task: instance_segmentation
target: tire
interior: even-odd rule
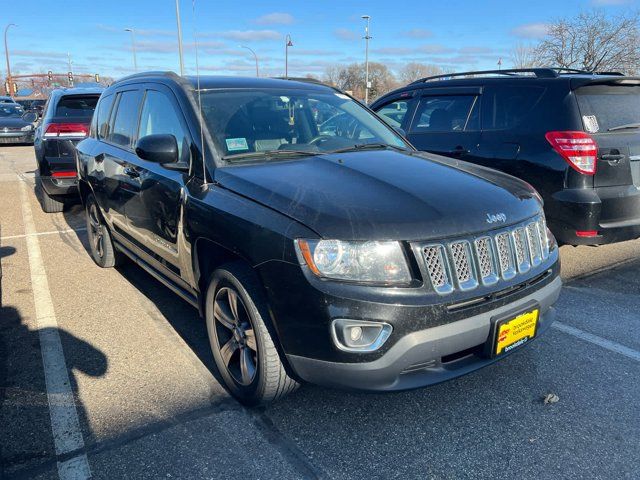
[[[122,254],[116,250],[113,244],[110,232],[100,212],[100,210],[94,196],[90,194],[86,200],[86,206],[85,210],[86,216],[87,231],[91,256],[96,264],[103,268],[111,268],[121,263]]]
[[[228,390],[242,403],[251,406],[270,403],[282,398],[297,389],[299,384],[288,376],[265,322],[268,310],[258,282],[249,268],[239,262],[223,266],[213,273],[206,294],[205,314],[210,344],[216,365]],[[236,300],[236,309],[231,308],[234,296]]]
[[[64,201],[49,196],[42,186],[42,182],[40,177],[36,176],[36,194],[40,202],[42,210],[46,213],[61,213],[64,209]]]

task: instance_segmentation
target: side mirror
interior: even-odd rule
[[[136,144],[135,151],[138,157],[148,161],[160,164],[168,164],[178,162],[178,147],[176,139],[172,134],[155,134],[145,136],[139,139]]]
[[[34,123],[37,119],[38,117],[36,113],[32,112],[26,112],[26,113],[22,115],[23,120],[29,123]]]

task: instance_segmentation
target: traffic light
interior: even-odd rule
[[[54,72],[50,71],[49,70],[47,74],[49,83],[51,83],[53,80],[53,73]]]
[[[98,83],[100,82],[100,79],[99,74],[96,73],[95,76],[95,82]]]
[[[10,84],[7,80],[5,83],[5,90],[7,95],[10,95],[11,91],[10,93]]]
[[[16,82],[13,82],[12,86],[13,88],[13,94],[16,95],[18,91],[18,86]]]
[[[74,81],[73,77],[73,73],[72,72],[68,72],[68,81],[70,86],[73,86],[73,81]]]

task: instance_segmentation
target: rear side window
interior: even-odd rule
[[[595,85],[580,88],[575,92],[585,130],[590,133],[605,132],[613,128],[640,122],[640,85]]]
[[[56,107],[55,114],[56,117],[92,117],[94,111],[100,95],[83,96],[79,95],[68,95],[60,98]]]
[[[111,126],[107,138],[109,142],[127,148],[131,146],[137,129],[140,98],[140,92],[136,90],[132,90],[119,93],[116,113],[111,123]]]
[[[518,86],[500,85],[502,86],[487,86],[482,96],[482,130],[492,130],[509,129],[518,126],[524,122],[527,116],[533,109],[545,91],[544,87],[530,85]]]
[[[450,132],[457,132],[477,130],[477,96],[473,95],[444,95],[440,96],[432,96],[422,97],[414,118],[413,124],[410,130],[413,133]]]
[[[97,109],[95,123],[95,133],[97,138],[102,139],[106,138],[108,134],[109,130],[109,116],[114,99],[114,95],[109,95],[102,98],[99,103]]]

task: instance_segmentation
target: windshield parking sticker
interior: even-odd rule
[[[584,115],[583,117],[583,121],[585,128],[588,133],[595,133],[599,131],[599,127],[597,119],[595,115]]]
[[[246,138],[230,138],[226,140],[227,149],[230,153],[232,151],[247,150],[249,149],[248,144]]]

